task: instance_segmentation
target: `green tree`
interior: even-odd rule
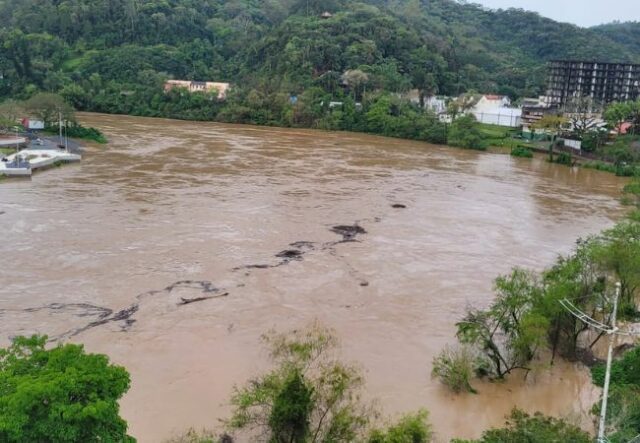
[[[287,334],[268,333],[263,337],[276,367],[248,383],[245,387],[237,388],[232,396],[233,414],[227,425],[231,431],[251,430],[266,436],[267,441],[276,442],[380,442],[401,443],[408,442],[425,443],[430,441],[431,433],[426,421],[426,413],[408,416],[386,430],[371,430],[371,419],[378,415],[375,410],[361,401],[362,377],[357,369],[339,362],[334,355],[337,341],[332,331],[315,324],[310,327]]]
[[[25,108],[31,113],[44,122],[47,126],[58,122],[60,117],[65,121],[75,121],[75,118],[73,109],[60,95],[49,93],[38,93],[25,102]]]
[[[312,409],[313,393],[313,389],[307,385],[301,374],[295,369],[284,382],[282,387],[276,395],[271,410],[269,418],[269,424],[272,434],[271,441],[274,443],[303,443],[308,438],[310,423],[310,416]]]
[[[486,149],[486,146],[476,118],[472,114],[468,114],[454,120],[449,129],[447,142],[450,145],[470,149],[482,150]]]
[[[621,132],[621,126],[626,120],[630,118],[631,114],[631,110],[630,105],[626,102],[616,102],[608,106],[603,114],[604,118],[610,126],[618,132],[619,136]]]
[[[9,129],[18,124],[19,118],[23,116],[24,110],[23,104],[17,101],[13,100],[6,100],[0,104],[0,129],[5,131]]]
[[[495,283],[497,297],[488,310],[469,310],[463,320],[457,323],[457,335],[460,341],[473,347],[485,358],[487,374],[501,379],[515,369],[528,369],[527,365],[534,357],[538,349],[544,344],[549,321],[543,316],[538,314],[533,308],[542,297],[539,285],[532,273],[515,268],[510,275],[498,277]]]
[[[315,324],[307,330],[284,334],[269,333],[263,337],[269,347],[276,366],[272,371],[250,382],[246,387],[237,389],[231,402],[234,407],[232,418],[228,422],[230,429],[258,429],[270,435],[270,441],[279,441],[281,427],[271,428],[272,424],[284,425],[293,417],[294,426],[301,434],[295,434],[293,429],[289,428],[289,435],[308,435],[308,441],[352,441],[362,435],[368,425],[371,411],[359,403],[359,391],[363,381],[358,371],[354,368],[329,359],[327,354],[338,344],[332,332]]]
[[[133,438],[126,434],[127,424],[119,415],[118,401],[129,388],[130,382],[129,375],[124,368],[110,364],[106,356],[98,354],[86,354],[81,345],[67,344],[45,349],[46,337],[33,336],[29,338],[17,337],[9,348],[0,350],[0,441],[11,443],[44,442],[135,442]]]

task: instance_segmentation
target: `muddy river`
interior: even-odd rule
[[[228,400],[233,387],[268,367],[267,357],[260,344],[260,335],[271,328],[285,331],[318,320],[338,331],[345,360],[359,364],[366,374],[368,394],[391,416],[421,407],[428,408],[439,440],[479,436],[484,428],[500,424],[513,406],[568,417],[589,429],[592,423],[586,412],[597,397],[586,370],[571,364],[559,364],[550,371],[543,367],[526,380],[516,376],[504,384],[478,383],[479,395],[454,396],[430,377],[432,357],[447,343],[454,343],[454,325],[468,305],[486,306],[492,298],[492,279],[515,265],[540,269],[551,263],[558,254],[570,251],[576,239],[612,225],[622,212],[617,200],[622,182],[610,174],[547,164],[543,159],[526,160],[357,134],[263,128],[116,116],[82,115],[83,122],[103,129],[112,143],[87,148],[82,163],[38,173],[29,181],[4,181],[0,186],[0,341],[4,346],[14,334],[47,333],[50,337],[84,343],[89,351],[105,353],[131,371],[132,387],[121,403],[132,434],[142,442],[157,442],[189,427],[215,427],[229,413]],[[366,230],[353,241],[329,245],[343,238],[332,226],[356,224]],[[207,300],[183,304],[201,296]]]

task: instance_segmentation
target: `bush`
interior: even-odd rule
[[[543,416],[540,412],[532,416],[514,408],[506,424],[506,427],[498,429],[492,429],[484,432],[481,438],[477,440],[453,440],[453,443],[592,443],[592,439],[590,435],[579,428],[561,419]]]
[[[559,164],[568,166],[572,166],[573,164],[573,160],[571,154],[566,153],[564,152],[560,152],[555,158],[553,162]]]
[[[129,375],[124,368],[110,364],[106,356],[98,354],[86,354],[81,345],[68,344],[45,350],[46,337],[33,336],[29,338],[18,337],[8,349],[0,350],[0,441],[8,443],[15,442],[135,442],[133,438],[126,434],[127,424],[119,415],[118,401],[129,388],[130,382]]]
[[[476,393],[476,390],[471,386],[470,381],[475,371],[476,367],[474,356],[468,347],[460,347],[454,348],[446,346],[434,359],[433,362],[432,377],[436,377],[454,392],[459,393],[464,391],[469,392]]]
[[[526,147],[522,146],[517,146],[511,149],[511,156],[516,157],[528,158],[532,158],[533,156],[533,151],[530,149]]]
[[[635,385],[640,388],[640,346],[628,352],[619,360],[613,362],[611,372],[611,384],[616,385]],[[595,385],[602,387],[604,383],[604,375],[606,367],[603,363],[595,366],[591,369],[593,382]]]
[[[590,161],[592,162],[587,162],[581,165],[585,168],[588,169],[592,169],[613,173],[615,174],[617,169],[616,166],[609,163],[607,163],[600,161]]]
[[[609,443],[627,443],[640,434],[640,387],[633,385],[623,386],[613,385],[610,390],[609,395],[609,400],[607,412],[607,427],[606,432]],[[600,416],[600,403],[596,403],[592,409],[592,414],[596,416]]]
[[[74,124],[66,127],[66,135],[69,137],[74,138],[94,141],[101,144],[106,144],[108,141],[104,135],[101,131],[95,128],[91,127],[84,127],[78,124]],[[48,126],[45,130],[45,132],[57,134],[59,131],[59,126]]]
[[[470,115],[465,115],[454,120],[450,128],[447,141],[449,145],[463,148],[481,150],[485,150],[487,147],[479,125],[476,119],[473,115],[469,114]]]
[[[428,415],[427,411],[422,410],[417,413],[412,415],[407,415],[401,418],[397,424],[391,425],[385,430],[373,430],[368,440],[368,443],[426,443],[431,441],[432,435],[432,431],[430,426],[427,421]]]

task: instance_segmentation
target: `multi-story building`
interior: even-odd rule
[[[589,61],[561,60],[555,60],[548,63],[548,80],[547,93],[549,105],[563,108],[571,98],[577,96],[590,97],[594,103],[604,105],[617,101],[623,101],[636,100],[640,95],[640,65],[624,63],[608,63]]]

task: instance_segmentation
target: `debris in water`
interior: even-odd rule
[[[343,236],[343,242],[355,241],[357,234],[365,234],[368,232],[356,223],[357,224],[351,225],[338,225],[331,228],[330,230],[335,233]]]
[[[229,295],[229,294],[230,293],[226,292],[224,293],[219,295],[213,296],[209,296],[197,297],[189,299],[182,297],[180,297],[180,301],[177,306],[181,306],[193,303],[199,302],[216,298],[225,297]]]
[[[299,250],[291,249],[290,250],[286,250],[282,251],[275,255],[276,257],[285,259],[286,260],[301,260],[303,255],[303,252]]]

